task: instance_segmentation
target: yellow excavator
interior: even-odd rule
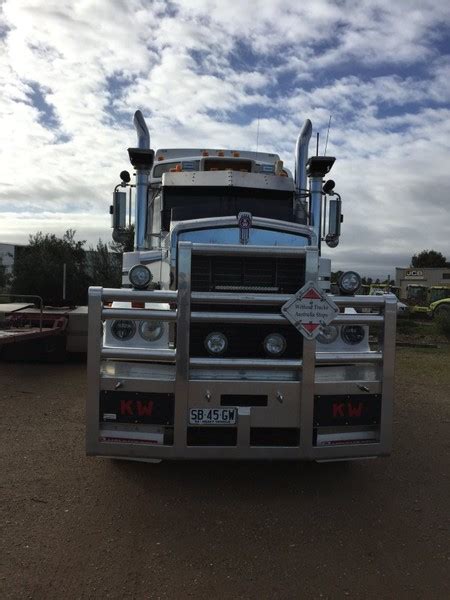
[[[450,318],[450,287],[437,285],[429,287],[411,284],[408,288],[408,299],[411,306],[409,311],[413,314],[424,314],[431,318],[448,315]]]

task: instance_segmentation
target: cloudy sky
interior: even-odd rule
[[[78,237],[92,242],[110,239],[108,207],[120,170],[129,167],[126,148],[135,144],[132,114],[139,107],[147,118],[153,147],[207,146],[255,150],[258,119],[259,123],[259,150],[277,151],[291,168],[296,138],[305,118],[312,118],[314,132],[320,131],[323,147],[330,113],[332,117],[328,153],[337,157],[333,175],[344,202],[345,221],[339,249],[327,251],[335,268],[354,268],[373,276],[393,274],[393,266],[407,265],[412,254],[425,248],[438,249],[450,259],[449,225],[450,185],[450,2],[433,0],[155,0],[0,0],[0,73],[1,81],[0,176],[0,242],[24,243],[37,230],[61,234],[69,227],[77,229]]]

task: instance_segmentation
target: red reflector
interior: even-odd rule
[[[143,302],[132,302],[132,308],[138,308],[142,309],[145,308],[145,303]]]

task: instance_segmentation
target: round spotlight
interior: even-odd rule
[[[356,272],[352,271],[347,271],[342,274],[339,279],[338,284],[341,292],[346,295],[352,295],[357,291],[361,284],[361,279],[360,275]]]
[[[332,325],[322,327],[321,331],[316,338],[319,343],[324,344],[331,344],[337,339],[338,335],[338,330],[336,326]]]
[[[130,173],[127,171],[125,170],[120,173],[120,175],[121,181],[126,184],[127,183],[129,183],[131,179]]]
[[[270,356],[276,357],[281,356],[284,352],[286,348],[286,340],[282,334],[275,333],[267,335],[263,343],[264,349],[266,353]]]
[[[139,333],[141,337],[145,340],[150,342],[154,342],[158,340],[162,337],[164,329],[162,321],[153,321],[155,322],[147,321],[140,321],[139,326]]]
[[[341,336],[344,342],[350,345],[355,345],[361,343],[365,337],[365,333],[364,328],[360,325],[348,325],[342,327],[341,332]]]
[[[111,332],[114,337],[120,341],[124,341],[128,340],[133,337],[136,331],[136,326],[134,321],[130,320],[114,320],[111,325]]]
[[[152,280],[152,276],[150,271],[145,265],[137,264],[130,269],[128,274],[130,282],[134,288],[139,290],[146,289]]]
[[[219,332],[211,332],[205,339],[204,344],[207,351],[211,356],[222,356],[226,351],[228,346],[228,342],[227,338],[223,333]]]

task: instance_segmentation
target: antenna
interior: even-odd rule
[[[316,156],[319,156],[319,134],[320,136],[319,132],[317,132],[316,143]]]
[[[260,113],[258,112],[257,124],[256,141],[256,148],[255,155],[257,155],[258,151],[259,143],[259,138],[260,120]],[[256,156],[254,157],[256,158]]]
[[[330,127],[331,123],[332,116],[330,113],[328,126],[327,133],[325,146],[324,155],[326,156],[327,147],[329,138]]]

